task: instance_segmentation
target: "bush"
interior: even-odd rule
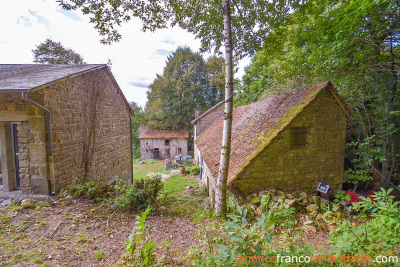
[[[373,202],[370,198],[361,197],[361,202],[353,203],[354,208],[359,210],[361,217],[366,217],[365,212],[372,210],[371,218],[358,225],[352,225],[349,221],[344,220],[338,225],[337,229],[331,232],[329,240],[333,250],[336,254],[371,255],[369,256],[388,255],[396,255],[400,248],[400,202],[394,201],[394,197],[389,195],[392,189],[385,191],[382,187],[380,192],[376,192],[373,197],[377,202]]]
[[[159,176],[152,178],[143,178],[137,181],[136,180],[132,186],[124,182],[119,180],[115,187],[119,194],[115,200],[115,207],[123,210],[132,211],[145,211],[149,207],[154,207],[159,191],[163,188],[163,184],[160,177]]]
[[[185,174],[191,174],[195,175],[199,174],[200,170],[200,167],[199,167],[195,165],[193,166],[186,167],[185,172]]]
[[[98,181],[92,180],[90,180],[84,183],[78,182],[73,185],[69,190],[71,195],[75,197],[82,197],[82,198],[96,202],[106,199],[112,196],[113,187],[108,185],[105,185]]]

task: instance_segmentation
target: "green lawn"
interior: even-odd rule
[[[205,201],[206,197],[203,191],[203,187],[199,182],[199,175],[173,175],[164,182],[164,186],[160,193],[159,201],[166,209],[166,214],[173,216],[181,216],[193,218],[198,216],[206,212],[206,210],[203,204]],[[140,164],[138,160],[133,163],[133,179],[137,180],[141,178],[145,178],[148,173],[155,173],[159,172],[168,174],[171,170],[165,170],[165,161],[159,160],[160,161],[150,160],[142,164]],[[190,189],[185,189],[189,185],[193,187]]]
[[[171,170],[165,170],[165,161],[161,160],[149,160],[144,163],[140,165],[139,161],[135,161],[133,164],[133,180],[137,180],[141,178],[145,178],[148,173],[155,173],[159,172],[168,174]]]

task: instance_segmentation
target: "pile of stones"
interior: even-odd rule
[[[269,196],[269,206],[273,205],[281,199],[282,199],[282,205],[287,209],[292,207],[296,209],[296,212],[301,213],[309,213],[312,217],[316,217],[322,205],[327,205],[330,201],[323,199],[316,195],[311,195],[304,192],[298,193],[286,193],[282,191],[272,187],[260,191],[259,193],[254,193],[247,196],[245,207],[254,210],[256,214],[260,215],[263,211],[263,207],[261,205],[261,200],[264,195],[268,198]]]

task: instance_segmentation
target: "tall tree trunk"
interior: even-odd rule
[[[223,133],[221,151],[220,164],[216,187],[215,198],[215,213],[220,217],[225,218],[226,210],[227,210],[226,203],[227,178],[228,174],[231,145],[232,116],[233,102],[233,64],[232,60],[233,56],[233,50],[231,32],[231,23],[230,0],[223,0],[224,35],[225,57],[225,62],[226,66],[225,71],[225,97],[224,116]]]

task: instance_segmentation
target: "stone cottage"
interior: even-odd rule
[[[325,82],[317,85],[278,96],[268,98],[246,106],[240,106],[233,109],[232,142],[230,164],[228,175],[228,187],[237,189],[244,194],[255,192],[266,187],[274,187],[287,192],[315,192],[319,182],[325,182],[330,186],[333,192],[341,188],[343,177],[343,172],[346,126],[346,120],[352,114],[330,82]],[[213,205],[215,193],[216,179],[218,175],[223,124],[223,103],[220,103],[193,121],[195,133],[196,159],[201,169],[201,179],[208,187],[211,205]]]
[[[183,130],[179,131],[159,130],[142,130],[139,136],[141,151],[141,158],[144,160],[155,158],[164,159],[170,159],[180,155],[188,155],[188,131]]]
[[[94,179],[106,182],[116,175],[128,181],[132,179],[132,154],[131,123],[132,111],[116,81],[106,65],[62,65],[40,64],[24,64],[22,65],[0,65],[0,145],[2,168],[2,186],[4,191],[21,189],[23,193],[44,194],[56,192],[80,178]]]

